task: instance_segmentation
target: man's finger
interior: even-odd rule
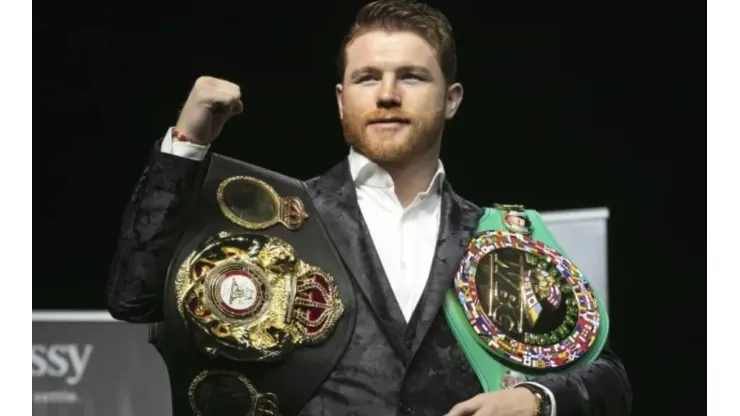
[[[466,401],[459,403],[452,408],[445,416],[466,416],[474,414],[482,405],[482,399],[479,395]]]

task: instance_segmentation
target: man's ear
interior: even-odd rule
[[[447,90],[445,106],[445,117],[448,121],[453,118],[461,104],[463,97],[463,86],[459,83],[454,83],[449,86]]]
[[[340,120],[344,119],[343,118],[343,107],[342,100],[343,88],[342,84],[337,84],[335,88],[335,92],[336,96]]]

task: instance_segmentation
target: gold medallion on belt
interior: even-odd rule
[[[221,232],[205,241],[187,257],[178,270],[175,288],[179,313],[191,329],[205,335],[208,340],[205,352],[210,355],[220,355],[240,361],[271,361],[281,358],[298,346],[321,343],[331,333],[344,310],[334,279],[328,272],[300,259],[292,246],[279,238],[262,234]],[[250,230],[265,229],[278,223],[296,231],[307,217],[301,201],[294,197],[282,198],[267,184],[254,178],[242,177],[229,178],[222,182],[217,195],[219,205],[225,216],[242,227]]]

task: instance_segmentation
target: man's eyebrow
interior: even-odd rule
[[[382,72],[379,68],[370,66],[366,66],[357,69],[351,72],[349,78],[352,79],[356,79],[363,75],[370,74],[378,74]]]
[[[408,66],[403,66],[398,69],[397,72],[410,73],[420,73],[426,76],[431,77],[432,75],[431,71],[427,68],[423,66],[413,65],[406,65]]]

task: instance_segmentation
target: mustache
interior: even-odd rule
[[[411,123],[413,119],[413,115],[411,113],[398,109],[376,109],[363,113],[362,120],[367,124],[371,124],[385,122],[392,122]]]

